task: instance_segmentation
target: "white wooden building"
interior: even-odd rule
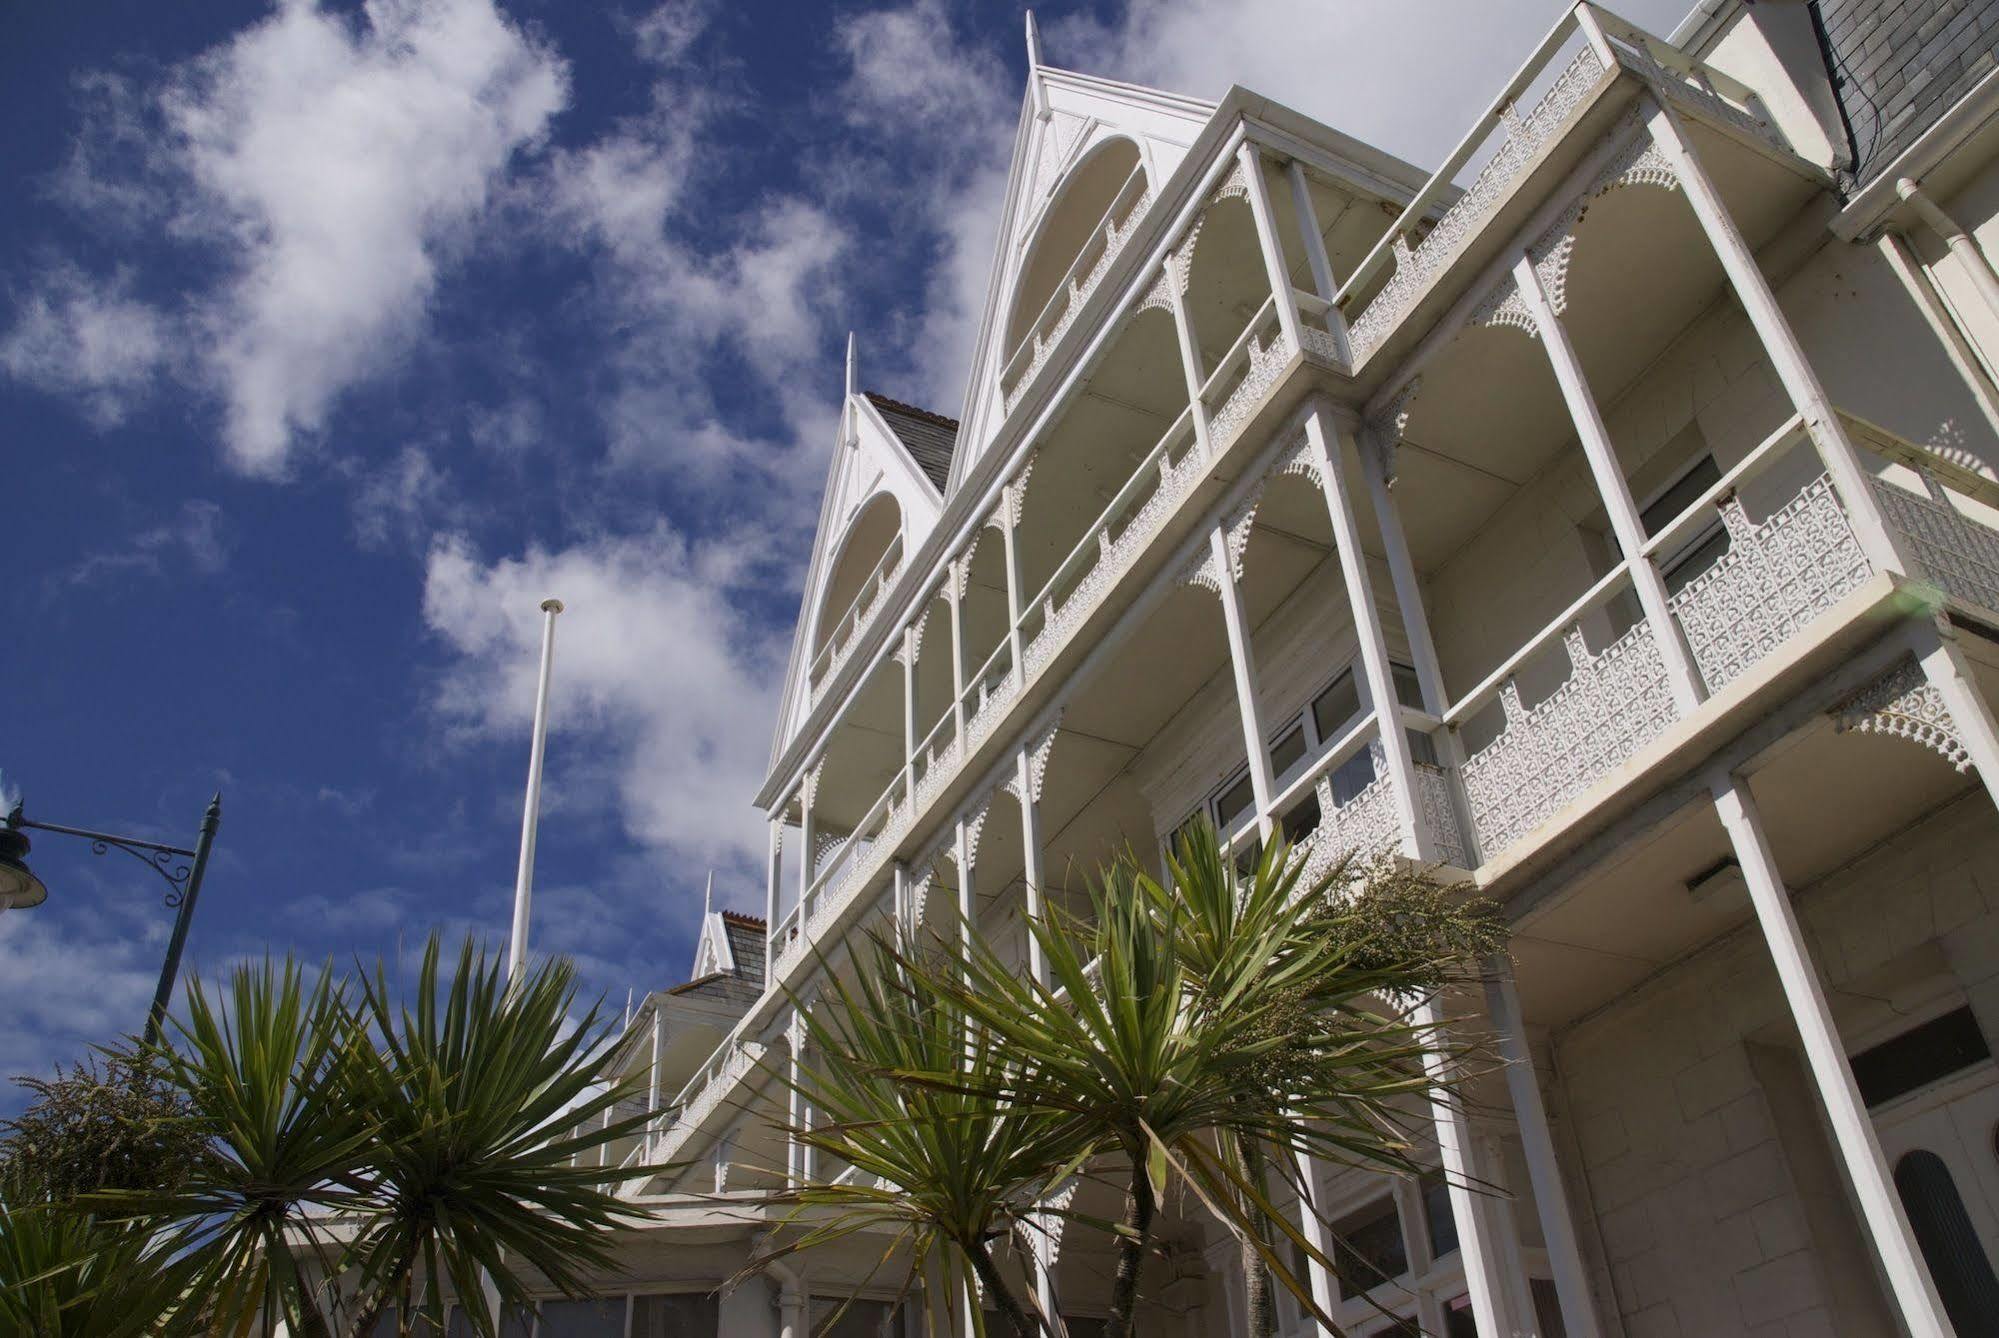
[[[745,979],[751,921],[712,916],[694,991],[649,999],[619,1060],[651,1069],[653,1129],[631,1156],[687,1166],[626,1187],[644,1213],[602,1309],[542,1322],[544,1333],[800,1335],[875,1264],[867,1242],[711,1297],[778,1218],[757,1196],[802,1166],[780,1137],[798,998],[847,935],[952,905],[1025,952],[1024,924],[1125,843],[1151,844],[1200,811],[1245,845],[1280,830],[1315,852],[1386,852],[1438,867],[1502,905],[1514,931],[1514,979],[1462,1004],[1508,1051],[1471,1115],[1440,1115],[1434,1180],[1320,1174],[1316,1206],[1385,1281],[1364,1297],[1312,1280],[1356,1334],[1629,1336],[1999,1334],[1999,726],[1999,288],[1989,247],[1999,247],[1999,4],[1912,0],[1875,6],[1709,1],[1667,43],[1586,2],[1565,14],[1433,174],[1238,86],[1214,103],[1032,64],[981,331],[954,418],[847,386],[767,781],[755,801],[770,819],[767,961]],[[1241,1332],[1232,1243],[1177,1202],[1151,1273],[1140,1332],[1174,1338]],[[1108,1293],[1109,1241],[1078,1232],[1024,1267],[1087,1335]],[[1852,128],[1856,89],[1899,109],[1869,145]],[[841,1335],[903,1330],[882,1305],[849,1310]]]

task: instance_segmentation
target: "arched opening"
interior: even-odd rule
[[[868,500],[849,524],[843,536],[814,620],[812,680],[816,683],[854,637],[900,565],[902,554],[902,518],[900,505],[891,493],[880,492]]]
[[[1009,358],[1031,334],[1053,324],[1051,305],[1071,279],[1088,273],[1105,248],[1106,224],[1117,225],[1145,188],[1137,143],[1118,136],[1100,143],[1072,170],[1042,216],[1020,272],[1004,344]]]
[[[1953,1327],[1961,1334],[1999,1332],[1999,1281],[1946,1163],[1939,1155],[1924,1148],[1904,1154],[1895,1167],[1894,1181],[1918,1243]]]
[[[1186,305],[1204,379],[1216,370],[1249,323],[1272,294],[1260,242],[1246,194],[1227,194],[1209,204],[1201,217],[1191,257],[1179,263]]]

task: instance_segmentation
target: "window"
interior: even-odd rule
[[[1458,1296],[1445,1301],[1442,1306],[1444,1317],[1444,1338],[1479,1338],[1474,1312],[1468,1294]]]
[[[895,1338],[894,1311],[890,1302],[863,1298],[813,1296],[810,1308],[810,1330],[814,1338]],[[1006,1332],[1004,1324],[993,1324],[997,1317],[988,1313],[988,1333]],[[707,1333],[714,1333],[712,1320]]]
[[[1391,1197],[1376,1201],[1334,1226],[1334,1256],[1343,1294],[1356,1295],[1381,1283],[1399,1277],[1408,1271],[1409,1260],[1395,1200]]]
[[[1351,664],[1313,697],[1305,710],[1281,723],[1268,747],[1272,776],[1280,786],[1290,783],[1330,746],[1345,736],[1365,715],[1363,691]],[[1246,763],[1214,790],[1172,831],[1169,848],[1205,814],[1225,837],[1254,810],[1254,786]],[[1327,777],[1336,805],[1345,805],[1375,781],[1376,775],[1370,750],[1362,749],[1332,770]],[[1278,817],[1287,841],[1294,844],[1316,829],[1323,817],[1316,793],[1307,792]],[[1421,706],[1421,692],[1414,669],[1396,663],[1391,666],[1397,696],[1403,706]],[[1435,765],[1435,750],[1430,738],[1411,729],[1407,735],[1416,762]],[[1238,869],[1252,869],[1261,851],[1252,841],[1239,855]]]
[[[1894,1169],[1894,1183],[1952,1326],[1959,1334],[1999,1333],[1999,1282],[1944,1160],[1933,1152],[1919,1148],[1903,1156]]]
[[[542,1302],[538,1308],[535,1338],[624,1338],[627,1302],[621,1297],[578,1300],[551,1300]]]
[[[1864,1102],[1874,1108],[1990,1058],[1992,1053],[1969,1007],[1960,1007],[1854,1056],[1850,1062]]]
[[[1460,1248],[1448,1184],[1440,1177],[1427,1177],[1422,1184],[1422,1207],[1432,1260],[1446,1257]]]
[[[531,1315],[518,1309],[508,1309],[502,1317],[499,1338],[532,1338],[533,1328]],[[461,1309],[453,1307],[447,1325],[448,1338],[476,1338],[476,1333],[470,1320]]]
[[[1693,531],[1685,540],[1661,553],[1658,564],[1669,594],[1674,594],[1713,565],[1729,547],[1728,534],[1717,515]],[[1641,524],[1647,536],[1657,535],[1721,478],[1721,473],[1711,454],[1704,454],[1640,512]]]
[[[718,1301],[714,1295],[703,1293],[654,1294],[633,1297],[630,1338],[714,1338],[718,1325]]]

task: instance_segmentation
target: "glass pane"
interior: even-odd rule
[[[1306,742],[1303,728],[1301,723],[1289,730],[1271,746],[1270,755],[1273,776],[1281,779],[1299,762],[1306,756]]]
[[[1541,1338],[1566,1338],[1565,1322],[1562,1317],[1558,1292],[1554,1283],[1549,1279],[1537,1277],[1530,1279],[1531,1295]]]
[[[1314,700],[1312,708],[1316,730],[1322,743],[1330,743],[1346,732],[1360,714],[1358,690],[1351,670],[1345,671]]]
[[[1960,1008],[1904,1032],[1851,1058],[1855,1080],[1868,1107],[1878,1106],[1991,1057],[1991,1051],[1970,1008]]]
[[[1445,1338],[1478,1338],[1478,1330],[1468,1294],[1446,1301],[1443,1306]]]
[[[635,1296],[633,1304],[632,1338],[714,1338],[718,1323],[718,1300],[712,1294],[682,1293]]]
[[[1648,537],[1655,535],[1680,514],[1703,492],[1717,482],[1722,476],[1712,455],[1706,455],[1697,461],[1683,476],[1643,509],[1640,519],[1645,533]]]
[[[1999,1281],[1944,1161],[1934,1153],[1920,1148],[1902,1157],[1894,1172],[1895,1185],[1950,1322],[1959,1334],[1999,1334]]]
[[[1402,705],[1413,708],[1421,709],[1423,705],[1420,683],[1413,668],[1399,664],[1392,664],[1392,674],[1398,699]]]
[[[1254,800],[1254,792],[1250,776],[1246,773],[1224,789],[1216,801],[1217,821],[1219,827],[1225,831],[1243,814],[1250,810]]]
[[[891,1338],[893,1308],[888,1301],[816,1296],[811,1301],[811,1332],[814,1338]],[[1007,1330],[995,1312],[988,1312],[988,1333],[1003,1333]],[[702,1338],[716,1331],[712,1317]]]
[[[1336,806],[1344,806],[1375,780],[1374,764],[1371,752],[1364,750],[1342,764],[1331,773],[1329,780]]]
[[[1392,1199],[1383,1199],[1349,1218],[1335,1228],[1334,1260],[1338,1263],[1343,1293],[1353,1295],[1401,1275],[1408,1270],[1408,1260],[1399,1217]]]
[[[1693,537],[1688,543],[1662,562],[1662,574],[1669,595],[1676,594],[1712,566],[1730,548],[1727,532],[1718,523]]]
[[[1282,825],[1284,837],[1288,843],[1295,844],[1316,830],[1322,817],[1316,791],[1308,795],[1283,816]]]
[[[528,1312],[517,1309],[508,1309],[502,1317],[500,1334],[502,1338],[532,1338],[532,1317]],[[447,1327],[448,1338],[476,1338],[476,1332],[467,1314],[455,1306],[449,1316]]]
[[[1432,1260],[1442,1259],[1460,1248],[1447,1183],[1438,1177],[1423,1181],[1422,1198],[1427,1236]]]
[[[623,1297],[580,1300],[554,1300],[543,1302],[538,1309],[536,1338],[623,1338],[626,1305]]]

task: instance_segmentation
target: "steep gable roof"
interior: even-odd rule
[[[941,493],[947,484],[959,427],[957,420],[890,398],[877,392],[869,391],[863,395],[874,406],[906,451]]]
[[[1014,350],[1006,346],[1006,326],[1032,245],[1072,172],[1111,141],[1123,139],[1135,145],[1146,191],[1139,213],[1173,173],[1218,107],[1210,101],[1042,65],[1034,19],[1028,14],[1029,76],[1010,166],[997,247],[961,416],[962,427],[953,463],[952,483],[963,477],[1006,412],[998,384],[1002,368]]]

